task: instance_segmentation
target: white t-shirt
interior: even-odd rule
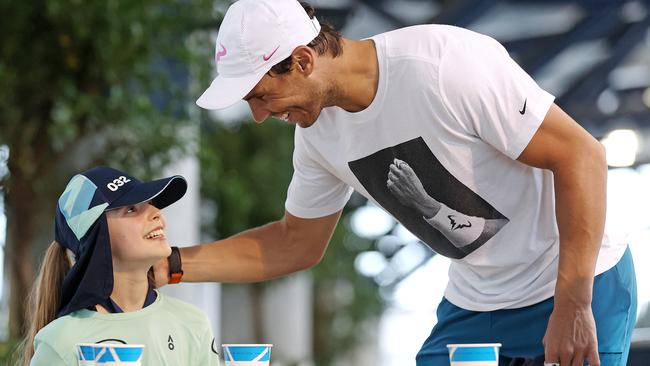
[[[324,108],[315,125],[305,129],[295,128],[294,174],[288,190],[286,208],[293,216],[313,218],[329,215],[343,208],[353,189],[386,210],[435,251],[452,259],[445,296],[451,302],[467,310],[482,311],[528,306],[553,296],[559,256],[559,237],[555,214],[553,172],[528,166],[515,160],[529,143],[553,103],[554,97],[545,91],[510,58],[506,50],[492,38],[462,28],[440,25],[425,25],[405,28],[371,37],[375,43],[379,65],[378,91],[372,103],[363,111],[351,113],[337,107]],[[389,166],[398,158],[411,168],[429,196],[458,213],[493,223],[491,232],[486,231],[468,245],[454,244],[417,211],[399,200],[387,187]],[[625,246],[606,242],[599,258],[598,274],[612,267],[623,254]],[[452,229],[464,228],[453,221],[454,215],[448,215]]]

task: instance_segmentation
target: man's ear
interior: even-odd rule
[[[314,50],[307,46],[299,46],[292,52],[293,65],[296,70],[305,76],[309,76],[313,72],[314,66],[317,56]]]

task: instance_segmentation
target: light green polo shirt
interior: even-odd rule
[[[77,366],[76,343],[111,343],[144,344],[145,348],[141,366],[219,365],[217,349],[207,316],[195,306],[167,296],[157,291],[157,298],[152,304],[141,310],[133,312],[109,314],[104,314],[88,310],[80,310],[55,320],[39,331],[34,340],[35,354],[31,361],[32,366]]]

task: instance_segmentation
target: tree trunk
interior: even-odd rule
[[[26,301],[35,276],[34,269],[32,251],[37,228],[34,221],[38,215],[40,197],[37,196],[32,188],[33,186],[19,167],[10,167],[11,174],[6,195],[7,237],[5,248],[6,262],[8,266],[8,272],[10,276],[10,312],[9,323],[10,337],[15,339],[23,336],[24,332]]]

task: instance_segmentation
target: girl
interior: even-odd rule
[[[207,317],[195,307],[164,295],[153,288],[149,270],[153,264],[169,256],[172,251],[164,236],[165,220],[160,210],[181,198],[187,189],[184,177],[176,176],[144,183],[120,171],[106,167],[97,167],[72,178],[58,201],[55,223],[55,240],[47,250],[32,297],[29,330],[23,346],[21,365],[49,366],[66,365],[77,365],[77,351],[75,345],[79,343],[116,343],[145,345],[142,365],[218,365],[218,356]]]

